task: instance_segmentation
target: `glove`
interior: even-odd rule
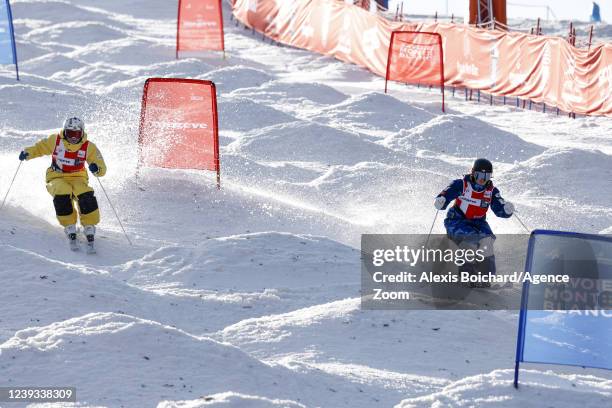
[[[504,212],[509,215],[512,215],[515,211],[515,207],[511,202],[507,201],[506,201],[503,208],[504,208]]]
[[[92,174],[97,175],[99,171],[99,167],[94,163],[90,163],[89,165],[89,169]]]
[[[29,155],[29,153],[25,151],[21,151],[19,156],[19,160],[22,161],[26,160]]]
[[[434,206],[437,210],[441,210],[445,204],[446,202],[446,198],[442,196],[440,196],[436,198],[434,202]]]

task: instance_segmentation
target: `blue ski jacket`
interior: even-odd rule
[[[466,240],[477,242],[484,236],[495,236],[486,220],[486,214],[481,218],[468,219],[456,203],[448,210],[444,223],[448,236],[457,243]],[[465,175],[463,179],[457,179],[452,181],[437,197],[443,196],[447,199],[441,210],[447,209],[452,201],[460,197],[464,192],[464,182],[470,183],[472,189],[477,190],[479,187],[471,181],[471,175]],[[505,201],[501,196],[499,189],[493,187],[490,208],[496,216],[503,218],[509,218],[511,215],[505,213],[504,208]]]

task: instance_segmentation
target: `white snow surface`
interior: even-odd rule
[[[43,181],[48,159],[29,160],[21,168],[0,219],[0,385],[76,386],[79,407],[334,407],[609,406],[612,399],[611,372],[568,367],[526,365],[519,391],[511,387],[518,313],[503,311],[365,311],[360,309],[360,233],[426,233],[434,216],[432,198],[452,179],[462,177],[475,157],[488,155],[496,164],[495,182],[507,199],[513,200],[529,228],[550,228],[595,233],[612,232],[612,121],[608,118],[576,118],[464,101],[462,95],[448,96],[447,114],[440,113],[439,91],[391,84],[389,95],[382,93],[385,81],[358,67],[304,51],[273,45],[232,22],[225,5],[227,60],[212,52],[207,58],[174,60],[177,1],[151,0],[13,0],[13,9],[22,80],[16,83],[12,66],[0,66],[0,191],[2,199],[17,167],[19,150],[56,130],[67,115],[84,116],[90,137],[103,152],[110,171],[101,180],[136,246],[129,247],[98,184],[92,180],[102,210],[97,256],[69,252]],[[222,177],[223,189],[215,189],[213,176],[196,171],[144,169],[139,185],[135,179],[138,123],[142,85],[151,76],[212,79],[218,86]],[[522,233],[517,221],[490,219],[497,233]],[[444,231],[439,217],[434,232]]]

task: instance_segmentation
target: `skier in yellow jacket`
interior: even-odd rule
[[[89,169],[95,176],[100,177],[106,173],[106,165],[100,152],[92,142],[88,141],[83,121],[75,117],[67,118],[62,129],[46,138],[39,141],[34,145],[26,148],[20,153],[19,159],[23,161],[43,156],[52,155],[51,165],[46,172],[46,188],[53,197],[53,201],[58,221],[64,227],[72,249],[78,249],[76,224],[78,219],[73,202],[77,203],[81,222],[88,244],[88,251],[94,252],[94,245],[95,225],[99,223],[100,217],[97,200],[92,189],[88,184],[88,175],[84,165],[87,161]]]

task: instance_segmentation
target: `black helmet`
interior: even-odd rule
[[[493,167],[492,163],[488,160],[484,158],[480,158],[476,160],[475,161],[472,168],[472,173],[476,171],[484,172],[489,173],[493,173]]]
[[[474,162],[471,173],[472,181],[474,182],[478,182],[482,185],[490,182],[492,175],[493,171],[493,167],[492,163],[488,160],[483,158],[479,158]]]

